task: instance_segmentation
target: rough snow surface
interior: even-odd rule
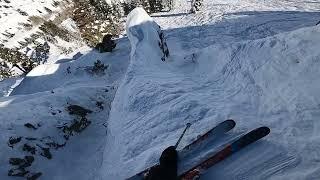
[[[235,130],[228,135],[235,137],[240,134],[260,126],[267,126],[271,128],[272,133],[262,141],[231,157],[208,172],[202,179],[314,179],[320,171],[318,160],[320,156],[314,151],[318,145],[317,140],[320,134],[315,129],[320,125],[317,120],[319,116],[319,81],[317,77],[320,73],[318,66],[319,61],[320,29],[315,26],[316,19],[320,17],[319,12],[257,12],[237,12],[226,14],[223,20],[213,24],[191,27],[182,27],[167,31],[169,48],[173,49],[170,61],[162,62],[157,53],[158,49],[150,40],[150,34],[157,34],[152,23],[144,23],[151,20],[140,10],[134,10],[128,17],[127,26],[127,34],[134,46],[128,71],[115,97],[110,114],[107,140],[102,173],[106,179],[124,179],[156,163],[161,151],[166,147],[174,144],[187,122],[193,123],[184,141],[186,143],[209,128],[226,119],[234,119],[238,122]],[[307,28],[301,27],[314,26]]]
[[[6,176],[11,167],[7,160],[12,157],[23,157],[31,154],[23,151],[23,143],[42,146],[53,140],[59,143],[66,143],[65,147],[51,150],[53,158],[49,160],[41,155],[39,148],[35,155],[35,162],[27,170],[44,173],[39,179],[73,179],[86,180],[90,179],[119,180],[127,178],[156,163],[162,150],[176,142],[186,123],[193,123],[182,141],[179,149],[196,137],[225,119],[234,119],[237,123],[236,128],[221,138],[214,139],[197,154],[191,154],[186,162],[191,164],[219,149],[222,145],[259,126],[267,126],[271,128],[271,134],[262,140],[248,147],[213,167],[201,179],[295,179],[319,180],[320,174],[319,134],[320,100],[319,64],[320,60],[320,27],[314,25],[320,21],[320,2],[312,0],[299,1],[223,0],[204,0],[204,5],[201,11],[190,15],[188,1],[177,0],[173,11],[155,14],[149,17],[143,9],[137,8],[128,16],[126,29],[128,37],[120,39],[114,52],[101,54],[90,50],[78,50],[69,57],[61,57],[36,68],[11,92],[11,96],[0,98],[0,179],[17,179]],[[74,121],[75,116],[68,113],[67,107],[72,104],[79,105],[92,111],[87,117],[92,123],[82,133],[76,133],[66,142],[62,132],[58,127]],[[161,61],[161,52],[158,45],[160,29],[157,24],[163,27],[170,52],[170,58],[166,62]],[[104,73],[93,74],[91,70],[97,59],[109,67]],[[11,149],[7,144],[9,137],[25,137]],[[7,94],[13,81],[8,80],[1,83],[2,94]],[[41,126],[36,130],[24,127],[27,122]],[[72,22],[66,20],[63,24],[67,27],[72,27]]]

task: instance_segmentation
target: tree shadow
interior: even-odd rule
[[[174,17],[186,15],[191,14],[189,13],[177,13],[175,14],[170,14],[156,15],[151,15],[151,17]]]

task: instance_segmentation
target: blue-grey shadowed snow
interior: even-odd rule
[[[83,54],[79,52],[75,54],[75,56],[74,54],[72,58],[66,59],[61,59],[55,62],[55,64],[59,64],[68,62],[79,59]]]
[[[170,48],[170,41],[177,41],[181,44],[183,49],[189,50],[196,48],[200,49],[215,44],[227,44],[247,40],[254,40],[276,35],[284,32],[288,32],[305,27],[315,26],[316,22],[318,22],[320,18],[320,12],[285,11],[250,11],[246,12],[230,13],[223,15],[222,20],[210,25],[204,24],[201,26],[194,26],[183,28],[173,29],[166,31],[166,36],[168,40]],[[172,53],[176,52],[173,48]]]

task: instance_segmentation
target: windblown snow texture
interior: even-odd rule
[[[317,104],[320,100],[317,93],[320,89],[317,77],[320,73],[317,67],[319,53],[316,49],[320,46],[319,35],[320,31],[318,27],[302,28],[291,32],[281,33],[273,23],[264,25],[264,28],[270,27],[276,29],[259,37],[257,30],[264,32],[263,28],[253,26],[243,34],[233,34],[234,38],[229,36],[233,41],[211,45],[205,43],[220,38],[217,29],[224,24],[196,27],[191,27],[169,30],[167,35],[169,47],[175,50],[169,62],[161,62],[155,42],[157,25],[146,14],[142,9],[136,9],[129,15],[127,23],[127,33],[132,45],[131,60],[127,73],[118,90],[113,103],[109,121],[109,133],[104,157],[103,176],[113,179],[123,179],[131,176],[156,162],[162,150],[166,147],[174,144],[187,121],[196,124],[186,136],[185,143],[208,127],[208,123],[214,124],[223,119],[233,118],[239,121],[238,131],[233,132],[224,141],[230,141],[249,129],[262,125],[271,127],[273,133],[261,142],[249,147],[216,166],[210,172],[211,178],[220,179],[224,178],[235,179],[239,178],[250,179],[281,179],[286,176],[295,179],[311,177],[319,170],[314,164],[319,155],[309,150],[317,147],[316,136],[317,119],[319,112]],[[245,16],[235,14],[231,21],[237,21],[239,25],[257,14],[251,13]],[[224,142],[215,142],[215,146],[209,144],[204,154],[217,150]],[[211,30],[217,33],[217,37],[207,37]],[[198,36],[202,42],[198,42]]]
[[[262,141],[246,148],[213,167],[202,178],[207,179],[294,179],[319,179],[320,175],[319,133],[320,121],[320,84],[319,80],[320,44],[320,26],[315,26],[320,19],[320,3],[314,0],[272,0],[268,1],[254,0],[204,0],[201,10],[195,14],[189,14],[190,7],[185,0],[177,0],[172,11],[152,14],[152,18],[140,8],[134,10],[127,18],[127,37],[119,39],[116,50],[112,53],[101,54],[83,49],[73,53],[74,57],[51,61],[57,63],[42,65],[36,68],[12,91],[10,87],[11,81],[1,82],[2,95],[11,92],[11,96],[0,98],[0,179],[9,179],[7,173],[11,167],[8,161],[10,157],[23,157],[27,154],[21,149],[25,139],[11,149],[7,144],[11,136],[16,136],[43,138],[49,136],[57,139],[62,136],[56,126],[60,124],[72,122],[74,117],[68,114],[66,108],[70,103],[80,105],[94,112],[87,117],[93,123],[80,134],[72,137],[63,149],[52,150],[52,159],[48,160],[38,154],[33,165],[29,170],[43,173],[40,179],[77,179],[81,180],[94,179],[120,180],[131,176],[157,162],[162,150],[176,142],[186,123],[191,121],[192,125],[181,142],[181,147],[189,143],[196,137],[225,119],[236,119],[237,127],[223,138],[209,143],[201,151],[191,155],[186,163],[192,163],[219,149],[251,129],[261,126],[269,126],[272,133]],[[159,46],[159,24],[163,28],[170,52],[169,60],[161,61],[162,52]],[[98,76],[90,74],[90,69],[97,60],[109,66],[104,75]],[[18,26],[11,29],[18,34],[5,45],[14,46],[18,38],[22,38],[17,30]],[[41,124],[37,131],[24,127],[24,123]],[[17,15],[15,11],[2,19],[3,22]],[[13,21],[3,27],[2,31],[19,22]],[[29,15],[38,15],[36,6]],[[101,110],[101,102],[104,102],[104,110]],[[12,1],[12,5],[16,5],[19,1]]]

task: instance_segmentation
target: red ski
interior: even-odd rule
[[[250,144],[266,136],[270,133],[270,129],[267,127],[262,127],[255,129],[244,135],[239,138],[239,139],[228,145],[223,149],[206,160],[200,163],[194,167],[180,175],[181,180],[193,180],[199,178],[201,174],[202,174],[211,167],[225,159],[233,154],[238,151],[239,151]]]

